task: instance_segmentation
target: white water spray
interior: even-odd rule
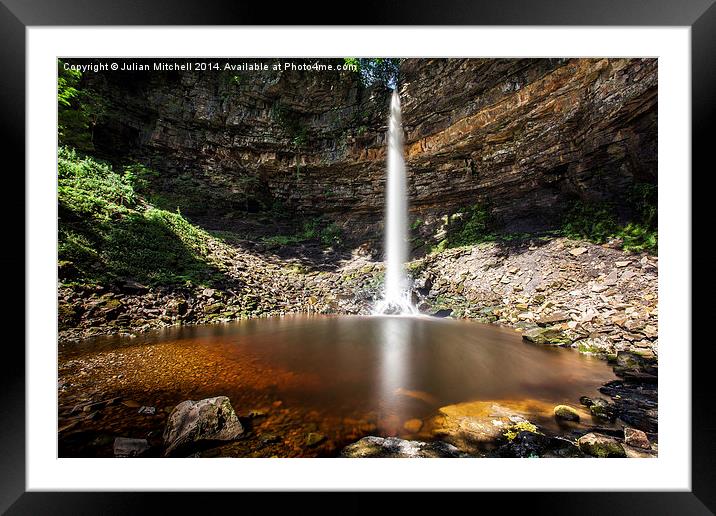
[[[386,195],[385,236],[386,269],[383,299],[377,304],[375,312],[379,314],[412,314],[417,313],[411,302],[411,286],[405,270],[408,253],[407,228],[407,194],[405,164],[403,154],[403,133],[399,95],[393,91],[391,102],[388,135],[387,189]]]

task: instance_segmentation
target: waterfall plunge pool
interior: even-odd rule
[[[616,377],[606,362],[565,349],[544,347],[524,342],[518,333],[510,329],[468,321],[415,317],[304,316],[298,315],[203,326],[178,327],[127,337],[103,337],[59,345],[59,456],[112,456],[112,437],[123,436],[160,441],[167,415],[176,404],[188,399],[196,400],[221,395],[228,396],[235,410],[250,431],[247,438],[213,449],[218,456],[336,456],[342,447],[366,435],[391,436],[423,440],[433,439],[431,422],[441,407],[467,402],[494,401],[520,411],[528,420],[554,433],[568,433],[573,427],[563,427],[552,416],[553,405],[566,404],[579,408],[579,396],[599,396],[598,387]],[[122,397],[121,401],[89,415],[72,409],[83,402]],[[137,414],[140,406],[156,407],[155,414]],[[307,434],[314,434],[321,442],[307,446]]]

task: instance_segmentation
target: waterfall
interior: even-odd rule
[[[399,96],[395,90],[392,94],[388,132],[388,149],[385,224],[385,257],[386,269],[383,299],[377,304],[375,312],[381,314],[410,314],[417,313],[411,302],[411,285],[405,270],[405,265],[408,256],[407,205],[407,194],[405,164],[403,154],[403,134]]]

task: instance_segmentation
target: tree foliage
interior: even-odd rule
[[[102,97],[95,93],[83,88],[81,83],[82,75],[80,71],[67,68],[62,60],[58,60],[58,80],[57,84],[58,112],[58,136],[59,144],[73,147],[83,152],[94,152],[94,128],[104,115],[106,111],[107,103]]]
[[[362,84],[367,87],[375,84],[379,84],[390,89],[395,89],[399,81],[399,71],[400,59],[396,58],[344,58],[346,65],[353,65],[358,71],[360,75]]]

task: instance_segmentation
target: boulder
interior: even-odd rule
[[[565,405],[558,405],[554,407],[553,411],[555,418],[568,421],[579,421],[580,417],[579,413],[573,408],[569,406]]]
[[[632,447],[645,449],[650,450],[651,448],[651,444],[645,432],[637,429],[626,427],[624,430],[624,439],[626,444]]]
[[[460,452],[456,447],[441,441],[426,442],[405,440],[393,437],[384,438],[375,436],[368,436],[344,448],[341,453],[341,457],[350,458],[434,458],[441,457],[446,458],[467,457],[468,455]]]
[[[578,439],[577,443],[580,450],[585,453],[592,456],[602,458],[625,457],[626,455],[624,448],[621,443],[614,438],[605,435],[594,433],[588,433]]]
[[[169,416],[163,436],[165,447],[165,456],[175,455],[199,442],[224,441],[231,441],[243,434],[244,430],[227,396],[218,396],[197,401],[185,401],[176,406]]]

